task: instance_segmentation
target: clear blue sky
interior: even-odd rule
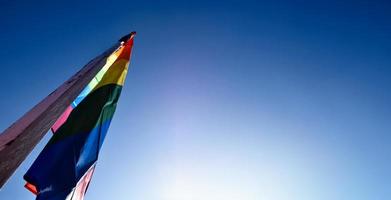
[[[137,31],[130,71],[112,124],[101,153],[97,169],[85,200],[125,199],[130,200],[361,200],[389,200],[391,196],[391,3],[384,1],[369,1],[297,1],[293,2],[273,1],[213,1],[166,1],[158,2],[136,1],[77,2],[57,3],[50,1],[33,2],[1,1],[0,6],[0,47],[2,97],[1,104],[0,128],[4,129],[79,69],[92,58],[110,46],[120,37],[133,30]],[[47,140],[49,134],[23,164],[0,193],[0,200],[25,200],[34,198],[24,187],[22,177]]]

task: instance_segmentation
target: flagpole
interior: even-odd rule
[[[79,71],[55,90],[29,111],[23,115],[20,119],[15,122],[2,133],[0,135],[0,190],[6,182],[32,150],[49,130],[54,123],[97,73],[104,65],[106,61],[105,58],[118,48],[122,42],[120,41],[99,56],[92,60]]]

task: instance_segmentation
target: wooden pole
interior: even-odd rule
[[[106,57],[119,47],[120,42],[99,56],[92,60],[79,71],[40,102],[3,132],[0,136],[0,188],[1,188],[32,150],[49,130],[54,123],[71,103],[81,92],[85,87],[106,63]]]

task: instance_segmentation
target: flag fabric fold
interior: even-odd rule
[[[24,178],[28,183],[24,186],[37,195],[37,200],[82,200],[93,173],[99,152],[113,117],[122,88],[127,74],[130,57],[133,44],[133,33],[129,38],[121,43],[119,47],[108,57],[106,63],[81,93],[61,116],[53,126],[51,130],[54,134],[25,175]]]

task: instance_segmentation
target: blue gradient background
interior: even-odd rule
[[[125,199],[162,200],[386,200],[391,198],[391,78],[391,3],[384,1],[193,1],[144,1],[68,2],[34,1],[29,3],[3,0],[0,4],[0,50],[2,86],[0,128],[4,129],[73,74],[91,59],[113,44],[120,37],[133,30],[137,31],[131,67],[117,111],[102,149],[97,169],[86,197],[87,200]],[[24,187],[22,177],[50,136],[49,133],[0,192],[0,200],[25,200],[34,198]]]

